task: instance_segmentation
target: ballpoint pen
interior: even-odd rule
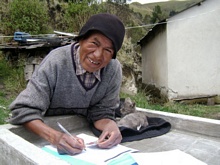
[[[57,123],[58,125],[62,131],[68,135],[73,139],[78,142],[78,140],[68,131],[58,122]],[[84,150],[86,150],[85,147]]]

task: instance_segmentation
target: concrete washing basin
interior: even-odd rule
[[[220,121],[184,115],[175,114],[138,108],[138,110],[146,112],[149,117],[160,117],[170,122],[172,126],[172,130],[168,133],[159,137],[145,139],[137,141],[122,143],[123,145],[140,150],[142,152],[152,152],[165,151],[175,149],[179,149],[190,154],[200,160],[207,163],[209,165],[217,165],[220,155]],[[22,165],[26,164],[31,165],[38,164],[45,165],[54,164],[65,165],[69,164],[46,152],[40,148],[49,143],[20,126],[15,126],[10,124],[0,125],[0,149],[1,153],[0,158],[1,165],[7,165],[11,164]],[[45,123],[58,130],[57,121],[64,125],[71,132],[75,134],[84,133],[91,135],[93,135],[88,124],[84,118],[77,116],[61,116],[59,117],[49,117],[45,118]],[[204,156],[206,152],[210,154],[205,159]],[[162,144],[158,147],[158,143]]]

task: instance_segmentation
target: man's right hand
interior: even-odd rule
[[[82,152],[82,151],[85,147],[84,140],[75,136],[76,139],[74,139],[70,136],[64,133],[58,131],[50,127],[44,123],[40,120],[32,120],[32,121],[25,123],[24,126],[28,129],[46,140],[52,144],[52,145],[57,147],[57,152],[58,150],[59,154],[65,154],[74,155]]]
[[[82,151],[85,147],[84,140],[75,136],[73,137],[76,139],[74,139],[68,135],[63,133],[62,134],[56,145],[57,146],[57,150],[59,153],[60,154],[65,154],[74,155],[82,152]]]

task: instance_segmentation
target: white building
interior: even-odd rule
[[[204,1],[170,18],[163,23],[155,25],[149,33],[138,42],[141,46],[142,58],[142,69],[143,83],[154,85],[161,90],[163,94],[167,95],[170,100],[189,98],[196,98],[216,95],[220,95],[220,0],[204,0]]]

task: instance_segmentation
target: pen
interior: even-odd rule
[[[58,125],[62,131],[68,135],[73,139],[78,142],[78,140],[68,131],[58,122],[57,123]],[[84,150],[86,150],[85,147]]]

